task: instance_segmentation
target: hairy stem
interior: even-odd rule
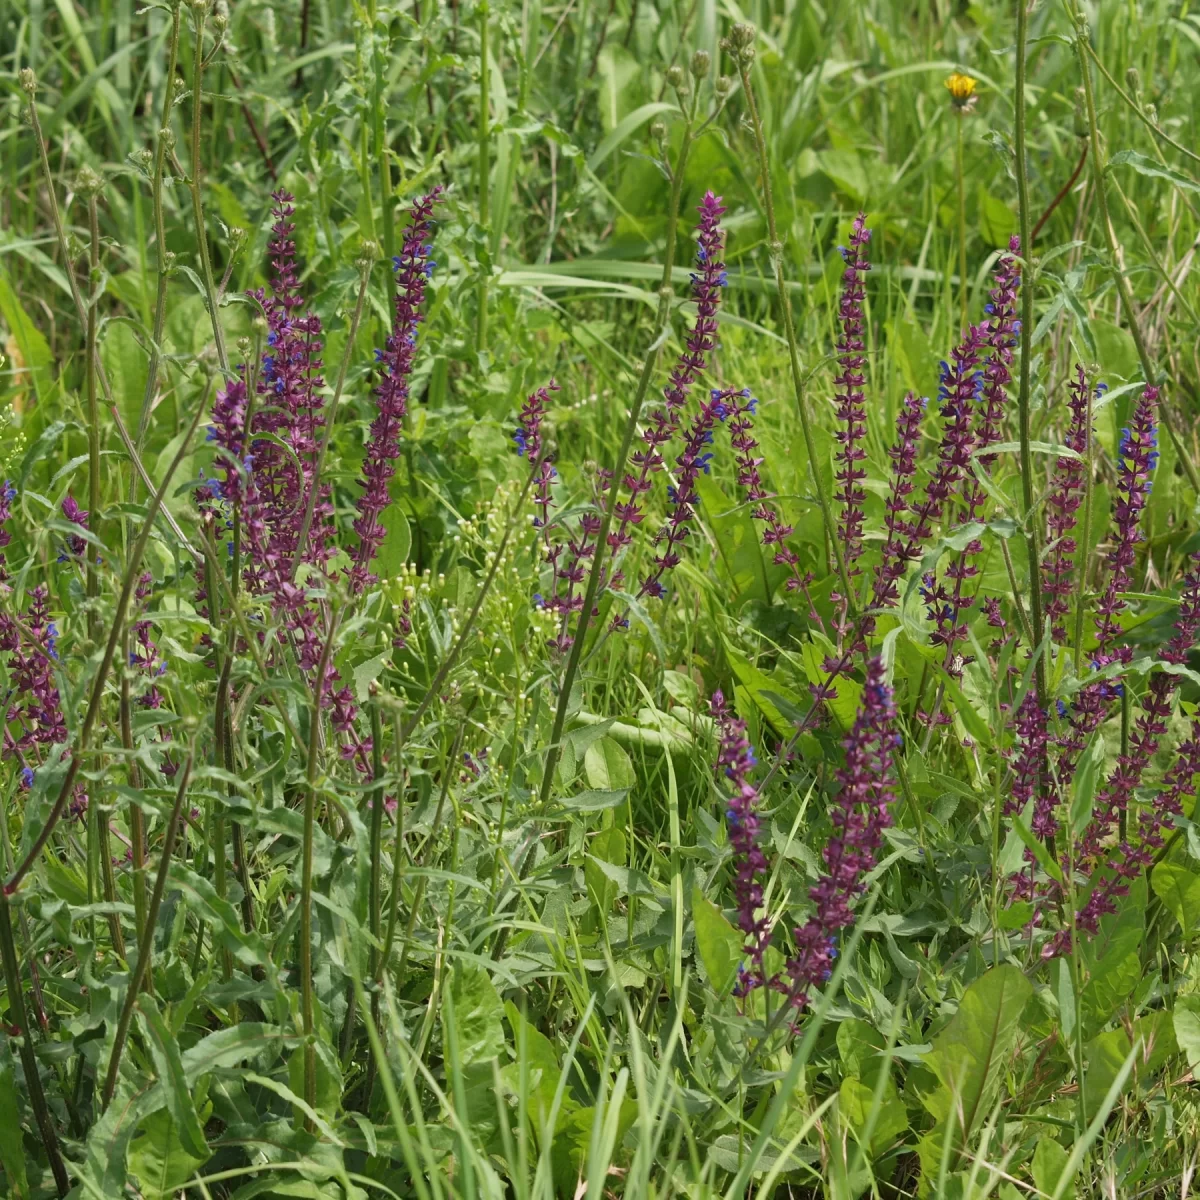
[[[121,1058],[144,975],[148,969],[152,951],[154,929],[164,893],[194,760],[194,745],[189,751],[182,769],[173,807],[165,832],[156,879],[149,901],[146,924],[138,949],[137,958],[132,970],[124,1003],[119,1019],[101,1096],[101,1110],[106,1109],[114,1093],[119,1072]]]
[[[1021,247],[1026,263],[1021,290],[1021,354],[1018,395],[1018,416],[1020,449],[1022,514],[1028,557],[1031,626],[1035,648],[1042,646],[1044,626],[1043,600],[1040,578],[1040,538],[1034,518],[1034,470],[1031,446],[1031,369],[1035,279],[1031,249],[1031,223],[1027,165],[1026,132],[1027,0],[1016,0],[1017,15],[1015,85],[1015,149]],[[1039,701],[1044,707],[1046,695],[1045,658],[1039,654],[1035,669]]]

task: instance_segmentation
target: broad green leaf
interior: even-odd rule
[[[759,531],[751,517],[751,506],[730,499],[717,482],[709,476],[699,475],[695,484],[700,500],[705,522],[711,530],[717,546],[720,573],[732,583],[736,596],[730,598],[731,604],[752,598],[767,603],[771,588],[769,574],[769,556],[763,556]],[[689,538],[684,553],[688,552],[697,539]]]
[[[30,1194],[25,1165],[25,1153],[20,1109],[18,1103],[15,1077],[7,1046],[0,1060],[0,1165],[3,1165],[10,1193],[14,1200],[27,1200]]]
[[[1102,918],[1096,936],[1081,940],[1080,950],[1087,981],[1082,990],[1081,1000],[1086,1029],[1084,1036],[1101,1028],[1127,999],[1141,979],[1140,948],[1144,934],[1146,894],[1145,879],[1139,878],[1132,883],[1129,893],[1118,906],[1117,911]]]
[[[136,337],[130,324],[125,321],[111,321],[106,325],[100,349],[102,361],[116,402],[131,437],[136,437],[148,373],[148,356]]]
[[[627,789],[607,790],[588,789],[573,796],[561,798],[559,802],[564,808],[574,812],[595,812],[615,808],[623,804],[628,794]]]
[[[449,987],[454,1009],[454,1020],[458,1060],[464,1067],[497,1057],[504,1049],[505,1042],[502,1025],[503,1007],[487,970],[478,964],[458,962],[451,974]],[[445,1045],[446,1062],[452,1061],[450,1046]]]
[[[175,1120],[168,1109],[160,1109],[143,1119],[129,1148],[128,1167],[137,1180],[141,1194],[148,1200],[171,1200],[207,1159],[193,1157],[182,1146]],[[205,1114],[211,1111],[211,1103],[206,1100],[207,1086],[203,1086],[196,1097]]]
[[[1192,993],[1176,997],[1173,1015],[1173,1026],[1176,1040],[1181,1051],[1185,1056],[1194,1075],[1200,1072],[1200,994]]]
[[[894,1084],[889,1080],[884,1086],[876,1114],[869,1149],[873,1156],[883,1153],[907,1131],[909,1122],[906,1107],[898,1095]],[[857,1138],[865,1132],[875,1104],[875,1084],[870,1085],[852,1076],[843,1080],[839,1089],[839,1110]]]
[[[1109,169],[1115,166],[1124,165],[1132,166],[1136,172],[1145,176],[1165,179],[1180,188],[1195,192],[1200,191],[1200,183],[1179,171],[1163,165],[1156,160],[1132,150],[1123,150],[1114,154],[1109,161]]]
[[[718,994],[725,995],[732,986],[744,953],[744,936],[726,918],[717,906],[707,899],[699,887],[695,887],[692,894],[692,910],[697,950],[711,985]]]
[[[375,571],[383,580],[397,576],[408,560],[412,542],[409,521],[400,502],[389,504],[380,515],[379,520],[386,532],[375,559]]]
[[[655,117],[670,112],[678,112],[676,106],[665,102],[654,102],[643,105],[625,116],[601,142],[588,160],[588,169],[593,172],[636,131]]]
[[[607,863],[624,867],[627,860],[627,845],[624,833],[619,827],[613,826],[596,834],[588,843],[588,855],[584,865],[586,888],[590,899],[602,915],[607,914],[614,905],[619,893],[618,885],[606,872],[600,864]]]
[[[1159,1011],[1117,1028],[1098,1034],[1086,1047],[1087,1065],[1084,1076],[1086,1112],[1089,1120],[1096,1114],[1134,1046],[1138,1046],[1130,1079],[1125,1086],[1137,1086],[1142,1079],[1150,1079],[1159,1068],[1177,1049],[1171,1014]]]
[[[534,1129],[539,1131],[552,1110],[561,1071],[554,1044],[531,1023],[524,1019],[517,1007],[510,1001],[505,1001],[504,1010],[512,1035],[512,1044],[517,1060],[502,1069],[502,1078],[512,1089],[513,1095],[519,1095],[524,1074],[527,1101],[531,1115],[535,1120]]]
[[[168,1110],[175,1124],[181,1146],[190,1157],[203,1161],[208,1157],[209,1151],[187,1080],[178,1043],[165,1024],[153,997],[146,995],[139,1000],[139,1014],[145,1030],[156,1072],[163,1086]]]
[[[39,402],[49,396],[53,386],[52,365],[53,357],[45,337],[22,306],[4,271],[0,268],[0,311],[19,351],[23,364],[12,361],[6,365],[6,372],[19,370],[22,366],[32,383]]]
[[[1059,1143],[1049,1136],[1043,1136],[1039,1140],[1031,1162],[1031,1171],[1035,1184],[1039,1191],[1047,1195],[1055,1195],[1070,1155]],[[1074,1200],[1075,1192],[1073,1180],[1067,1182],[1064,1190],[1059,1194],[1062,1200]]]
[[[1175,863],[1163,862],[1154,867],[1151,877],[1151,885],[1155,893],[1179,923],[1185,934],[1189,934],[1200,925],[1200,876],[1186,867]]]
[[[1016,1044],[1022,1013],[1034,990],[1022,971],[1013,965],[1002,965],[989,970],[968,987],[952,1020],[936,1039],[925,1061],[944,1086],[924,1101],[939,1122],[954,1118],[956,1136],[967,1137],[988,1106],[990,1099],[1004,1074],[1005,1065]]]
[[[634,786],[636,779],[632,764],[626,751],[610,737],[603,737],[589,744],[584,755],[584,772],[589,786],[596,791],[627,791]]]

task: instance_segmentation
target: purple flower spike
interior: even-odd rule
[[[664,390],[665,404],[652,413],[642,437],[644,445],[630,456],[631,468],[621,480],[629,498],[615,505],[616,526],[608,535],[607,541],[613,555],[630,544],[633,530],[643,521],[642,496],[650,490],[652,475],[663,469],[664,461],[662,449],[679,428],[683,409],[694,383],[707,367],[709,358],[718,345],[718,326],[716,314],[720,304],[722,288],[728,284],[722,259],[724,234],[719,220],[725,211],[720,198],[710,191],[705,193],[698,210],[696,269],[691,275],[692,298],[697,306],[697,314],[683,351],[671,370],[668,384]]]
[[[835,435],[838,443],[836,479],[840,487],[835,496],[841,505],[838,532],[847,569],[851,577],[861,573],[856,564],[862,553],[865,493],[861,485],[867,473],[863,463],[867,454],[862,444],[866,434],[864,317],[865,277],[870,268],[866,248],[871,236],[864,213],[859,213],[853,223],[848,246],[841,249],[845,265],[839,315],[841,326],[837,344],[840,372],[835,381],[836,416],[841,424]]]
[[[81,509],[73,497],[67,495],[62,502],[62,512],[65,519],[71,523],[86,531],[88,527],[89,511]],[[59,557],[59,562],[64,562],[71,558],[82,561],[87,549],[87,543],[84,538],[76,535],[69,535],[64,552]]]
[[[1004,415],[1007,408],[1013,351],[1020,333],[1020,322],[1016,315],[1021,269],[1014,257],[1020,253],[1020,238],[1014,234],[1009,241],[1009,254],[999,256],[989,301],[985,308],[986,319],[983,324],[986,357],[983,369],[983,382],[978,423],[978,445],[982,448],[1002,440]],[[995,460],[996,455],[980,454],[979,462],[989,470]]]
[[[683,451],[676,460],[678,469],[673,506],[655,541],[665,545],[655,556],[653,568],[643,580],[637,595],[661,597],[664,591],[661,581],[664,574],[680,563],[680,547],[689,535],[699,501],[695,483],[701,473],[707,473],[711,454],[704,449],[712,443],[714,427],[730,412],[733,397],[740,394],[732,390],[712,391],[686,432]]]
[[[377,415],[372,423],[363,466],[363,493],[358,502],[358,517],[352,525],[360,540],[349,575],[352,591],[360,592],[375,579],[369,567],[385,537],[385,529],[378,518],[390,503],[389,487],[400,452],[400,439],[409,399],[409,382],[416,354],[418,326],[423,318],[422,309],[429,277],[433,210],[443,191],[439,185],[413,205],[401,252],[395,262],[397,287],[393,328],[381,360],[381,379],[376,391]]]
[[[1050,549],[1044,572],[1044,587],[1048,600],[1045,611],[1056,642],[1065,643],[1067,636],[1065,621],[1068,611],[1077,542],[1074,535],[1078,511],[1083,501],[1086,479],[1086,463],[1079,459],[1062,457],[1057,460],[1047,501],[1047,524]],[[1071,417],[1064,441],[1068,448],[1086,458],[1092,433],[1089,421],[1090,389],[1082,366],[1076,365],[1076,377],[1068,387]]]
[[[739,926],[746,937],[745,952],[752,965],[740,971],[733,993],[740,996],[763,984],[763,960],[769,939],[770,926],[763,912],[763,885],[768,873],[768,862],[760,844],[760,821],[757,813],[758,793],[749,778],[757,763],[746,735],[746,724],[731,712],[720,690],[713,694],[710,707],[720,741],[716,769],[732,782],[734,792],[727,802],[726,817],[736,870],[734,884]]]
[[[322,328],[319,315],[307,309],[297,274],[293,196],[283,190],[272,193],[274,219],[268,246],[271,271],[271,294],[269,298],[260,290],[251,294],[266,312],[269,330],[257,385],[258,400],[252,434],[270,434],[280,442],[252,437],[253,467],[263,510],[265,545],[254,547],[250,556],[251,583],[260,588],[276,589],[282,580],[290,578],[325,417],[321,370]],[[302,552],[303,562],[324,563],[333,551],[327,546],[332,508],[324,486]]]
[[[877,656],[868,663],[861,704],[854,725],[842,743],[846,751],[846,765],[836,773],[841,790],[831,816],[834,831],[824,851],[826,873],[809,892],[817,909],[805,924],[795,930],[796,955],[786,964],[793,1004],[801,1008],[808,1000],[808,988],[826,982],[832,973],[839,931],[853,924],[852,901],[864,890],[863,877],[873,868],[884,830],[892,824],[891,807],[895,800],[893,752],[898,742],[892,689],[885,684],[882,660]]]

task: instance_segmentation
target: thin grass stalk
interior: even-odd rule
[[[218,361],[223,375],[228,376],[230,371],[223,331],[220,324],[217,292],[214,282],[205,223],[201,190],[201,130],[202,82],[205,63],[203,51],[207,3],[197,3],[192,5],[194,34],[194,51],[192,93],[191,168],[190,188],[196,237],[206,304],[209,312]]]
[[[101,1111],[106,1110],[115,1090],[122,1055],[143,978],[148,969],[152,952],[154,931],[166,884],[194,760],[194,744],[192,744],[182,769],[173,807],[164,836],[157,875],[149,901],[146,926],[138,948],[137,959],[132,969],[123,1007],[119,1019],[101,1096]]]
[[[182,4],[177,2],[173,7],[160,123],[155,140],[155,153],[151,189],[156,244],[157,288],[146,381],[134,444],[139,455],[144,447],[158,376],[162,340],[164,335],[169,272],[173,256],[167,249],[163,196],[166,156],[175,139],[170,123],[173,110],[181,24]],[[136,474],[130,485],[130,500],[136,499]]]
[[[56,187],[48,155],[48,150],[38,115],[36,101],[37,82],[34,70],[24,67],[19,73],[19,85],[28,98],[28,112],[41,167],[58,246],[63,262],[63,271],[67,279],[79,324],[87,328],[87,308],[72,265],[72,257],[56,194]],[[96,376],[109,407],[114,407],[114,398],[101,360],[96,355],[94,366]]]
[[[1022,515],[1028,558],[1031,626],[1034,647],[1042,646],[1044,625],[1043,600],[1040,576],[1040,538],[1035,520],[1034,469],[1031,445],[1031,369],[1035,279],[1031,243],[1031,227],[1026,140],[1026,86],[1028,22],[1027,0],[1015,0],[1017,17],[1015,79],[1015,167],[1017,183],[1021,248],[1026,264],[1021,286],[1021,355],[1018,396]],[[1037,691],[1040,703],[1045,707],[1046,681],[1044,656],[1039,656],[1036,665]]]
[[[768,232],[769,250],[783,319],[795,400],[814,488],[821,512],[827,542],[832,551],[842,593],[852,616],[857,616],[858,603],[849,576],[829,498],[823,486],[810,417],[804,391],[804,378],[800,363],[796,331],[784,269],[783,244],[778,235],[767,144],[750,74],[753,58],[753,27],[736,25],[732,38],[740,41],[741,47],[733,46],[753,130],[763,184],[763,194]]]
[[[1079,549],[1076,564],[1074,649],[1074,669],[1077,676],[1081,675],[1084,651],[1085,596],[1091,552],[1091,534],[1095,465],[1095,440],[1093,422],[1093,406],[1095,390],[1089,379],[1087,394],[1086,434],[1087,438],[1081,532],[1078,539]]]
[[[322,701],[326,685],[326,675],[338,627],[339,613],[335,610],[315,673],[307,746],[306,781],[303,818],[302,871],[300,905],[300,963],[304,1044],[304,1098],[309,1107],[316,1107],[316,1093],[315,1008],[312,973],[312,916],[313,862],[317,776],[319,757]],[[307,1132],[313,1133],[313,1122],[306,1115],[304,1125]]]
[[[386,122],[387,102],[386,97],[385,66],[386,56],[380,53],[376,32],[377,7],[375,0],[371,0],[368,10],[372,41],[373,93],[372,102],[373,126],[373,145],[380,182],[382,230],[384,252],[386,261],[390,262],[396,253],[395,238],[394,197]]]
[[[81,190],[86,189],[89,230],[89,284],[87,302],[85,377],[87,412],[89,528],[99,534],[101,502],[100,428],[97,392],[97,362],[98,290],[100,278],[100,239],[97,198],[100,181],[91,170],[81,173]],[[87,617],[88,637],[93,643],[97,640],[98,620],[96,605],[99,595],[99,544],[90,541],[85,544],[85,587],[89,603]]]
[[[116,606],[108,639],[95,678],[76,747],[72,754],[53,807],[34,843],[3,889],[6,895],[11,895],[40,856],[63,813],[82,764],[84,752],[99,714],[105,686],[117,647],[123,636],[125,619],[155,518],[176,471],[190,449],[191,441],[203,413],[207,410],[209,391],[206,387],[196,412],[163,479],[151,501],[137,541],[131,553]]]
[[[135,916],[135,941],[140,945],[146,922],[145,835],[145,816],[138,804],[131,804],[129,810],[133,893]],[[130,688],[127,673],[122,671],[119,706],[119,722],[122,744],[127,756],[128,781],[132,789],[137,790],[141,788],[141,775],[139,766],[133,757],[135,749],[132,733]],[[127,664],[129,652],[128,631],[123,639],[122,661]]]
[[[539,811],[544,812],[549,803],[574,681],[579,669],[586,635],[598,594],[614,512],[621,490],[618,484],[623,477],[643,405],[656,364],[657,352],[667,332],[673,291],[671,286],[682,185],[692,141],[695,103],[685,113],[683,134],[677,160],[671,175],[671,188],[666,221],[666,242],[660,289],[660,301],[651,344],[648,348],[619,449],[615,458],[608,492],[582,606],[561,684],[539,792]]]
[[[481,0],[478,11],[480,26],[480,83],[478,127],[479,219],[481,229],[487,232],[490,219],[490,121],[489,36],[489,6],[487,0]],[[477,354],[484,354],[487,344],[488,302],[488,272],[481,268],[477,289],[477,316],[475,346]]]
[[[23,995],[18,958],[12,929],[9,892],[0,890],[0,952],[3,962],[9,1009],[19,1028],[19,1054],[36,1123],[52,1171],[59,1196],[64,1198],[70,1189],[70,1181],[62,1156],[52,1117],[42,1087]]]
[[[956,156],[955,160],[957,192],[958,246],[959,293],[960,303],[960,321],[962,328],[966,328],[968,317],[967,253],[967,239],[964,164],[964,123],[967,116],[963,110],[957,108],[952,115],[956,125]]]
[[[1124,266],[1123,250],[1112,222],[1107,199],[1106,182],[1107,161],[1102,153],[1093,85],[1088,58],[1090,52],[1099,66],[1099,60],[1089,46],[1087,21],[1076,0],[1063,0],[1075,29],[1075,44],[1082,79],[1091,151],[1091,170],[1103,230],[1110,259],[1110,267],[1130,333],[1134,341],[1146,383],[1154,386],[1160,375],[1154,368],[1138,318],[1137,306]],[[1164,402],[1159,404],[1159,419],[1167,431],[1178,459],[1194,492],[1200,497],[1200,475],[1179,435],[1169,406]]]

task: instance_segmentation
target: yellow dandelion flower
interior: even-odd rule
[[[956,72],[945,79],[944,85],[950,93],[953,105],[960,110],[968,110],[973,106],[977,99],[976,93],[977,81],[971,76]]]

